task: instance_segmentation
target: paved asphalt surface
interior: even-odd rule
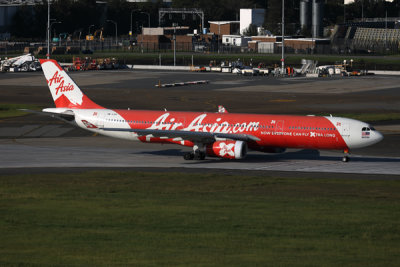
[[[290,114],[324,114],[400,112],[400,77],[378,76],[339,78],[324,78],[316,79],[294,78],[277,79],[269,77],[244,77],[231,74],[211,73],[127,71],[102,71],[69,73],[91,99],[103,106],[113,108],[157,109],[204,111],[216,111],[218,105],[222,103],[230,112]],[[200,162],[184,161],[181,156],[188,148],[169,145],[145,144],[97,136],[93,137],[90,133],[53,119],[36,115],[30,115],[22,117],[0,120],[0,174],[14,169],[23,168],[28,171],[51,167],[63,169],[75,167],[91,168],[106,167],[168,168],[189,169],[241,170],[250,171],[287,171],[295,173],[350,173],[355,177],[361,174],[400,175],[400,128],[397,122],[389,122],[379,123],[376,128],[384,133],[385,139],[377,145],[367,148],[353,151],[351,163],[341,163],[341,152],[323,152],[307,150],[291,150],[283,154],[265,154],[250,152],[246,160],[232,161],[211,158]],[[44,107],[53,107],[53,102],[42,73],[12,73],[0,74],[0,94],[2,103],[34,104]],[[210,84],[163,88],[155,88],[157,83],[188,82],[186,81],[208,80]]]

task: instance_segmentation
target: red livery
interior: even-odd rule
[[[213,113],[131,110],[120,110],[106,109],[92,102],[54,60],[41,60],[42,68],[55,103],[57,108],[47,108],[42,111],[83,128],[97,133],[113,137],[131,140],[139,140],[143,142],[172,143],[192,147],[194,151],[185,154],[184,159],[203,159],[208,156],[231,159],[241,159],[245,157],[249,149],[263,152],[276,153],[284,152],[286,148],[298,148],[342,150],[346,153],[342,161],[348,161],[347,153],[350,149],[363,147],[378,143],[384,136],[366,123],[348,118],[334,117],[245,114],[230,113],[223,107],[219,105],[219,112]]]

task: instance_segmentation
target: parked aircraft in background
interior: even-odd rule
[[[183,154],[186,160],[200,160],[208,156],[232,159],[241,159],[245,157],[249,149],[264,152],[276,153],[284,152],[286,148],[295,148],[337,150],[344,151],[343,161],[348,161],[348,154],[351,149],[369,146],[382,140],[384,136],[367,123],[352,119],[335,117],[246,114],[228,113],[224,107],[220,106],[218,113],[161,111],[107,109],[95,103],[89,99],[59,65],[55,60],[40,60],[51,93],[55,103],[56,108],[45,108],[43,112],[64,120],[87,130],[104,135],[117,138],[153,143],[172,143],[192,147],[194,151]]]

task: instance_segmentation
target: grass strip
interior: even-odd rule
[[[291,54],[286,54],[285,63],[289,66],[301,66],[301,59],[308,59],[318,61],[318,65],[332,65],[336,63],[342,63],[346,59],[348,63],[352,58],[353,62],[352,65],[355,69],[382,70],[400,70],[400,55],[380,56],[346,55],[347,56],[335,55],[325,55],[317,54],[313,55]],[[281,59],[281,54],[254,54],[242,53],[236,54],[222,53],[224,54],[210,53],[178,52],[176,58],[177,64],[187,66],[191,65],[193,55],[194,65],[209,65],[210,61],[215,61],[219,64],[223,61],[235,61],[238,59],[248,65],[251,61],[255,67],[258,63],[263,63],[269,66],[280,65]],[[96,58],[117,58],[121,62],[127,64],[141,64],[158,65],[160,54],[161,56],[163,65],[172,65],[174,57],[173,52],[164,52],[166,51],[141,53],[136,52],[108,51],[101,52],[97,51],[89,57]],[[61,62],[72,62],[73,55],[52,55],[53,58]],[[88,55],[81,54],[74,56],[87,57]],[[38,57],[45,57],[43,54]]]
[[[329,178],[322,175],[318,178],[277,177],[272,175],[258,176],[246,176],[215,174],[93,171],[70,174],[13,175],[0,177],[0,265],[93,265],[98,266],[121,265],[148,266],[368,266],[396,266],[400,259],[400,180],[351,179]]]
[[[312,55],[306,54],[286,54],[285,63],[289,66],[301,66],[301,59],[308,59],[318,61],[319,65],[330,65],[341,62],[353,60],[352,66],[356,69],[360,69],[377,70],[400,70],[400,55],[373,56],[367,55],[330,55],[316,54]],[[187,66],[191,65],[193,55],[194,65],[207,65],[212,61],[216,60],[218,64],[223,61],[235,61],[239,58],[248,65],[252,61],[253,66],[264,62],[267,66],[280,65],[281,55],[277,54],[240,53],[235,54],[227,53],[206,53],[184,52],[178,51],[176,57],[177,64]],[[53,54],[52,58],[62,62],[66,62],[71,63],[74,56],[83,58],[87,57],[96,58],[117,58],[121,63],[130,64],[141,64],[158,65],[161,54],[163,65],[172,65],[174,56],[172,51],[167,51],[163,50],[152,52],[147,52],[143,53],[135,51],[104,51],[95,51],[93,55],[81,54],[72,55],[60,54]],[[9,54],[9,57],[17,56],[21,53]],[[45,55],[37,55],[38,58],[45,58]]]
[[[40,107],[39,107],[35,105],[20,104],[0,103],[0,118],[6,118],[22,116],[28,114],[28,113],[20,110],[18,109],[23,109],[40,110]]]

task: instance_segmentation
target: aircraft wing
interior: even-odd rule
[[[184,140],[189,140],[195,142],[200,142],[204,144],[211,143],[215,142],[217,138],[223,138],[235,140],[248,141],[259,141],[260,139],[252,135],[244,134],[235,134],[221,133],[199,132],[192,131],[174,130],[164,130],[142,129],[138,129],[116,128],[102,128],[102,130],[109,131],[117,131],[134,132],[140,136],[151,135],[154,137],[180,138]]]

